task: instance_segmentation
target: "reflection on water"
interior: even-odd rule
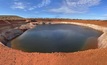
[[[101,32],[94,30],[90,28],[83,27],[75,25],[65,24],[51,24],[47,25],[39,25],[34,28],[27,31],[23,34],[17,38],[11,41],[11,46],[12,48],[21,50],[29,52],[73,52],[81,50],[84,46],[84,48],[87,47],[87,40],[88,40],[88,45],[90,45],[89,41],[88,39],[92,38],[92,39],[94,38],[98,38],[101,34]],[[91,41],[91,45],[92,47],[92,43]]]

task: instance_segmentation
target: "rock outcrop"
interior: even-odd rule
[[[26,23],[28,24],[22,25],[19,27],[17,28],[24,31],[25,31],[29,29],[33,28],[37,25],[35,25],[31,23]]]
[[[16,29],[12,29],[4,31],[0,34],[0,41],[5,45],[11,40],[20,35],[24,32],[23,31]]]

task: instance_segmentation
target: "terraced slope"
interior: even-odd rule
[[[26,19],[19,16],[11,15],[0,15],[0,32],[4,30],[9,29],[22,25],[26,23],[26,21],[25,23]]]

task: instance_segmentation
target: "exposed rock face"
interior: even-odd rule
[[[11,30],[7,30],[1,33],[0,36],[0,41],[4,44],[6,45],[7,43],[8,42],[18,36],[22,34],[23,32],[23,31],[16,29],[9,29]]]
[[[31,24],[33,23],[28,23],[28,24],[20,26],[21,27],[17,27],[13,29],[7,29],[9,30],[5,29],[7,30],[1,32],[0,37],[0,41],[5,45],[11,40],[20,35],[25,31],[34,27],[36,25]]]
[[[98,46],[100,47],[98,48],[107,48],[107,30],[105,30],[104,33],[105,34],[103,34],[98,38],[99,42]]]
[[[31,23],[27,23],[29,24],[22,25],[18,28],[22,30],[27,30],[35,27],[35,25]]]

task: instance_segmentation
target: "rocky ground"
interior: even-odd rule
[[[34,52],[36,53],[30,53],[24,52],[17,50],[9,48],[2,44],[2,41],[0,44],[0,65],[107,65],[107,61],[106,63],[107,57],[107,50],[106,46],[107,38],[107,34],[105,33],[99,38],[99,42],[101,43],[105,43],[102,46],[100,45],[102,48],[96,49],[92,49],[84,51],[80,51],[72,53],[40,53]],[[99,23],[93,22],[77,22],[77,24],[80,23],[88,24],[93,24],[103,26],[101,27],[98,28],[98,27],[96,29],[103,31],[101,32],[106,32],[105,29],[107,26],[107,22],[97,22]],[[23,25],[15,29],[15,30],[17,29],[18,31],[21,30],[20,32],[24,30],[26,30],[30,28],[33,28],[34,25],[32,24],[36,24],[37,25],[36,23],[30,24],[32,23],[28,23],[26,27],[26,25]],[[6,39],[10,39],[14,38],[14,36],[12,37],[8,36],[10,37],[6,37]],[[14,33],[14,32],[10,34],[8,35],[13,35]],[[1,35],[5,36],[7,34],[2,35],[4,34]],[[92,26],[89,25],[88,28],[89,26],[92,27]],[[103,29],[104,27],[104,30],[101,30]],[[102,29],[98,29],[100,28],[101,28]],[[79,24],[81,25],[83,24]],[[95,26],[93,27],[95,28]],[[20,34],[22,34],[21,32]]]

